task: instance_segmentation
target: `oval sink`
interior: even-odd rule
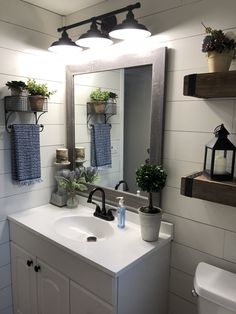
[[[95,237],[99,240],[105,239],[110,237],[113,235],[114,231],[111,225],[106,221],[101,220],[92,216],[93,217],[81,216],[68,216],[57,219],[54,223],[54,227],[56,232],[60,235],[70,239],[76,240],[82,242],[86,242],[88,237]]]

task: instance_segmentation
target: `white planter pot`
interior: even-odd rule
[[[233,50],[231,50],[224,52],[220,53],[213,51],[212,52],[208,52],[208,68],[209,72],[224,72],[229,70],[233,56],[234,52]]]
[[[141,231],[141,235],[143,240],[145,241],[152,242],[158,240],[160,227],[162,216],[162,212],[156,213],[151,214],[142,212],[142,208],[139,209],[139,214]]]

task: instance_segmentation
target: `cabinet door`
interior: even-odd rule
[[[36,297],[37,299],[36,284],[36,274],[33,268],[35,264],[36,260],[33,256],[19,247],[12,243],[11,244],[11,254],[12,280],[13,294],[14,314],[31,314],[33,313],[37,314],[37,304]]]
[[[77,284],[71,281],[70,288],[70,296],[71,310],[71,314],[109,314],[113,313],[113,309],[111,305],[108,304],[91,293]]]
[[[50,267],[46,264],[38,259],[37,264],[40,268],[37,274],[38,302],[38,314],[69,314],[69,279]]]

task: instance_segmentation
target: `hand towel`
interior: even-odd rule
[[[91,134],[91,165],[92,167],[96,167],[101,170],[107,168],[111,168],[112,163],[111,158],[111,134],[110,136],[111,125],[109,124],[104,124],[100,123],[102,124],[94,124],[92,125]]]
[[[11,142],[12,160],[12,179],[17,183],[21,185],[30,185],[37,182],[41,182],[41,176],[40,153],[40,126],[36,124],[16,124],[12,126]]]

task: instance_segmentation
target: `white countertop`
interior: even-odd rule
[[[113,227],[114,231],[113,235],[107,239],[99,240],[96,242],[81,242],[65,237],[57,232],[54,226],[55,221],[64,216],[76,215],[89,217],[93,216],[94,209],[92,209],[83,205],[79,205],[77,209],[59,208],[50,204],[10,215],[8,219],[12,222],[23,227],[37,235],[47,240],[65,250],[78,255],[107,272],[115,275],[133,263],[152,251],[157,250],[167,243],[171,241],[172,224],[168,224],[162,223],[159,240],[155,242],[145,242],[141,238],[139,225],[130,221],[137,221],[137,214],[126,211],[126,226],[124,230],[117,227],[117,219],[108,223]]]

